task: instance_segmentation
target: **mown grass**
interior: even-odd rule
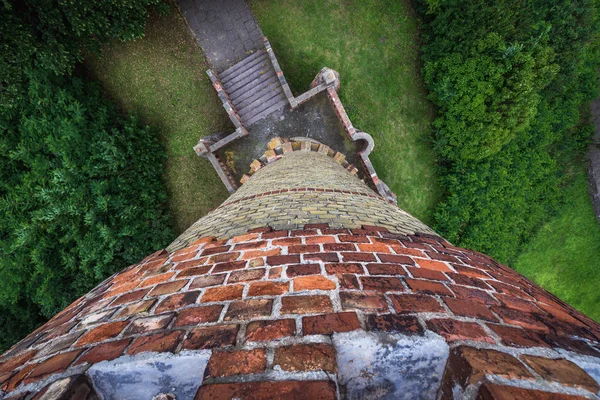
[[[145,123],[158,130],[165,144],[168,156],[166,167],[165,179],[169,193],[169,206],[175,230],[180,233],[203,215],[220,204],[228,195],[212,166],[208,161],[197,156],[192,149],[200,137],[217,132],[233,130],[205,72],[208,67],[179,13],[174,10],[169,16],[152,16],[148,22],[144,38],[130,42],[116,42],[104,47],[100,57],[87,57],[85,65],[90,75],[102,83],[107,94],[121,106],[123,110],[139,116]]]
[[[251,0],[250,5],[265,35],[269,38],[287,79],[296,94],[304,92],[321,68],[326,66],[338,71],[341,76],[340,96],[354,125],[374,137],[375,149],[371,156],[378,173],[398,197],[399,206],[427,223],[432,221],[430,212],[439,200],[440,192],[435,170],[435,159],[430,137],[430,123],[433,117],[433,108],[427,100],[420,73],[418,26],[416,16],[408,2],[393,0],[378,1],[312,0]]]
[[[516,270],[595,320],[600,322],[600,273],[600,226],[597,221],[588,195],[586,173],[582,170],[567,189],[565,196],[569,201],[561,207],[557,215],[544,225],[518,258],[514,266]]]

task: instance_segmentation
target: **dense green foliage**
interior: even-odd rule
[[[515,269],[595,320],[600,322],[600,275],[597,270],[600,265],[600,228],[588,195],[588,185],[585,166],[581,165],[570,185],[565,188],[565,194],[571,200],[560,205],[557,215],[544,224],[536,235],[526,246],[513,265]]]
[[[164,151],[154,131],[139,124],[134,117],[121,117],[113,104],[106,100],[98,84],[71,76],[84,51],[93,51],[101,43],[111,38],[124,40],[142,36],[149,6],[160,0],[149,0],[97,2],[79,1],[63,2],[30,0],[21,2],[4,1],[0,6],[0,275],[0,349],[8,346],[108,276],[167,243],[170,236],[169,221],[165,213],[166,194],[162,181]]]
[[[580,122],[587,117],[582,111],[585,103],[596,95],[597,71],[600,60],[598,41],[598,5],[596,0],[566,1],[537,0],[517,3],[509,0],[482,1],[428,0],[419,3],[425,19],[424,76],[431,93],[430,97],[439,109],[439,115],[434,122],[435,145],[441,161],[441,180],[447,194],[436,210],[436,229],[453,242],[488,253],[504,262],[512,262],[522,246],[556,208],[562,199],[560,188],[565,182],[567,168],[572,157],[580,151],[590,133],[590,127]]]

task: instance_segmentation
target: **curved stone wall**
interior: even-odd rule
[[[309,223],[327,223],[334,228],[358,228],[362,225],[376,225],[387,228],[391,232],[403,234],[425,233],[436,234],[433,230],[406,212],[382,198],[359,179],[326,154],[312,151],[294,151],[282,155],[275,161],[268,164],[259,169],[229,198],[218,208],[196,222],[168,247],[169,251],[184,247],[199,237],[211,236],[226,238],[242,234],[251,229],[267,226],[277,229],[298,229]]]
[[[8,351],[0,360],[0,383],[10,398],[30,398],[40,390],[55,393],[80,390],[106,398],[148,398],[174,390],[179,399],[264,399],[276,393],[291,399],[378,398],[431,398],[574,399],[595,398],[599,388],[597,372],[600,368],[600,326],[507,267],[479,253],[455,247],[436,235],[398,235],[383,227],[366,226],[361,229],[334,229],[326,225],[308,225],[298,230],[259,229],[228,239],[202,238],[180,251],[157,253],[107,280]]]

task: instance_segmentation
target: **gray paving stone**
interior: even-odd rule
[[[262,41],[262,32],[248,6],[244,0],[178,0],[178,4],[191,29],[198,43],[203,50],[211,67],[218,73],[223,71],[242,60],[251,52],[264,48]]]

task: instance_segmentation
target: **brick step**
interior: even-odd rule
[[[260,102],[263,97],[269,95],[269,93],[273,92],[277,93],[281,91],[279,85],[279,81],[275,76],[262,83],[262,84],[254,90],[249,91],[245,94],[237,98],[232,102],[237,110],[242,110],[248,107],[251,107]]]
[[[258,121],[268,116],[274,112],[284,107],[288,104],[287,99],[283,93],[281,94],[282,95],[272,99],[277,101],[272,102],[272,105],[258,113],[250,117],[242,119],[244,124],[247,126],[249,126]]]
[[[277,76],[266,76],[264,81],[261,82],[259,86],[256,90],[251,90],[246,92],[242,92],[233,97],[230,96],[231,101],[235,104],[242,107],[247,105],[247,100],[254,97],[264,88],[270,86],[274,84],[279,84]]]
[[[226,81],[222,81],[223,87],[227,90],[235,90],[234,88],[239,85],[239,83],[247,79],[252,76],[257,76],[262,74],[274,68],[268,59],[263,59],[253,64],[248,66],[248,68],[240,71],[238,75],[235,75],[230,79]]]
[[[267,53],[263,50],[259,50],[244,59],[226,70],[219,74],[219,78],[223,83],[238,75],[242,71],[249,67],[250,67],[260,60],[267,58]]]
[[[271,88],[271,90],[266,91],[256,100],[252,103],[245,107],[241,108],[237,108],[239,116],[243,119],[247,119],[254,115],[259,113],[266,108],[273,104],[271,104],[272,99],[277,97],[278,99],[282,96],[282,92]]]
[[[228,88],[224,88],[227,93],[234,97],[239,96],[240,91],[252,90],[257,86],[257,82],[262,82],[264,77],[268,77],[276,75],[273,68],[266,68],[262,67],[259,69],[251,72],[242,76],[242,79],[239,80],[233,85]]]
[[[270,71],[256,77],[250,77],[254,79],[245,80],[243,86],[239,86],[234,90],[226,90],[227,94],[228,94],[231,101],[235,103],[239,97],[245,93],[250,92],[254,92],[260,87],[268,80],[274,76],[276,77],[275,73],[273,69]]]

